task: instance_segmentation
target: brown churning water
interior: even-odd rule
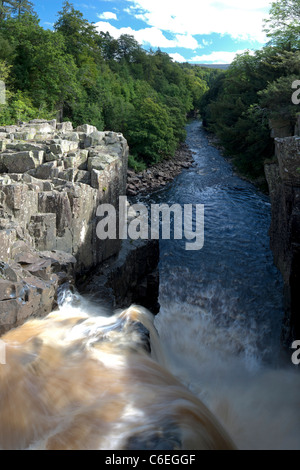
[[[111,317],[89,315],[78,309],[65,309],[52,313],[44,319],[35,319],[9,332],[1,338],[6,344],[6,364],[0,366],[0,449],[71,449],[99,449],[112,450],[135,449],[164,450],[233,449],[234,445],[223,427],[203,403],[167,370],[157,333],[154,327],[152,314],[142,308],[134,306]]]

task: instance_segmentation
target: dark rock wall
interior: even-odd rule
[[[271,247],[274,255],[274,259],[275,263],[282,273],[284,284],[285,316],[282,335],[283,342],[286,347],[290,347],[293,340],[300,339],[300,137],[294,136],[283,138],[276,138],[275,143],[276,153],[274,162],[265,165],[265,172],[269,187],[272,209],[272,220],[270,230]]]
[[[80,292],[88,296],[96,302],[100,300],[103,306],[109,309],[125,308],[133,304],[140,305],[148,309],[154,314],[159,313],[159,305],[158,301],[159,293],[159,274],[158,270],[159,256],[159,240],[153,240],[146,241],[138,240],[125,240],[119,253],[116,257],[111,258],[91,272],[87,277],[78,279],[77,286]]]

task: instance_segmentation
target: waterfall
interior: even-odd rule
[[[123,450],[228,449],[235,448],[232,440],[218,421],[202,402],[166,369],[166,363],[155,327],[152,314],[143,308],[134,306],[110,316],[82,297],[70,294],[59,310],[42,319],[34,319],[2,336],[6,349],[6,364],[0,367],[1,392],[0,409],[0,449],[30,449],[61,450],[74,449]]]

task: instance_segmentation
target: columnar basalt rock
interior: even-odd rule
[[[270,231],[271,246],[274,256],[275,263],[282,273],[285,289],[284,295],[285,301],[285,316],[283,332],[282,336],[284,345],[290,348],[291,342],[295,339],[300,339],[300,298],[299,294],[300,278],[300,137],[295,136],[293,137],[279,138],[275,139],[276,157],[274,161],[265,165],[265,172],[269,187],[272,209],[272,219]]]
[[[75,274],[85,272],[119,252],[120,240],[99,240],[96,235],[97,218],[96,213],[99,203],[109,203],[118,208],[119,196],[126,194],[126,187],[128,156],[128,144],[121,134],[109,132],[99,132],[94,126],[84,125],[74,129],[71,122],[57,123],[53,121],[34,120],[17,126],[0,127],[0,334],[20,324],[30,316],[45,314],[53,310],[58,286],[66,282],[73,281]]]

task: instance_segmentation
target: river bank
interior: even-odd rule
[[[158,189],[165,186],[177,176],[180,174],[183,169],[186,169],[191,167],[194,161],[193,157],[193,153],[186,144],[182,143],[176,151],[174,157],[163,161],[141,172],[136,173],[130,169],[128,170],[127,191],[127,196],[135,196],[140,193],[144,194]]]

